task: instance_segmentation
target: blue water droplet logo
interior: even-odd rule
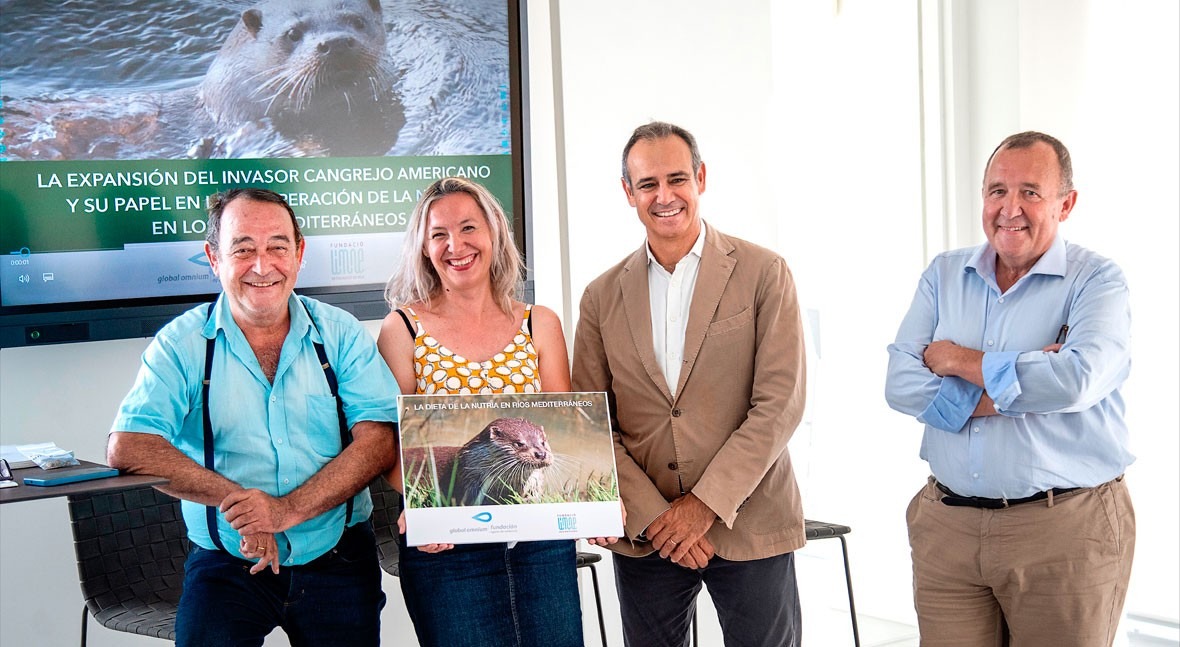
[[[475,520],[484,523],[489,523],[492,519],[492,513],[485,511],[477,514],[472,517]]]
[[[208,258],[204,252],[202,252],[189,258],[188,261],[195,264],[204,266],[209,267],[209,263]]]

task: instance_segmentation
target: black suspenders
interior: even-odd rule
[[[202,388],[203,434],[204,465],[207,470],[214,471],[214,442],[209,403],[210,381],[216,344],[216,333],[213,338],[207,340]],[[323,344],[313,342],[317,356],[323,370],[331,393],[336,401],[342,452],[351,442],[351,437],[343,407],[343,402],[339,394],[338,383],[336,376],[328,361]],[[216,520],[217,508],[213,506],[206,506],[206,520],[209,534],[215,546],[222,551],[226,551],[218,533]],[[349,526],[352,516],[355,495],[347,499],[345,527]],[[207,310],[206,321],[211,318],[216,303],[210,303]],[[305,312],[318,332],[318,327],[304,304]]]

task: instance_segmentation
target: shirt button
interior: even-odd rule
[[[284,479],[283,481],[284,485],[286,485],[290,483],[289,479]]]
[[[1002,297],[1001,296],[998,300],[999,303],[1004,303],[1004,298]]]
[[[681,413],[681,409],[675,408],[671,411],[672,416],[675,417],[680,417]]]
[[[979,478],[979,474],[978,473],[974,473],[973,472],[972,477],[977,479]]]
[[[676,462],[671,462],[667,464],[669,469],[674,471],[676,470],[678,466]]]
[[[988,340],[987,343],[988,346],[993,346],[994,344],[994,340]]]
[[[277,397],[272,395],[271,400],[272,403],[277,402]]]
[[[977,433],[980,431],[979,427],[974,427],[973,429],[973,433]]]
[[[278,445],[281,445],[285,442],[281,439],[278,439],[277,442]]]

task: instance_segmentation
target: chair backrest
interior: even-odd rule
[[[185,559],[190,548],[178,500],[150,487],[69,496],[69,508],[81,587],[87,608],[96,620],[110,629],[174,640],[175,616],[183,585]]]
[[[383,477],[379,476],[370,483],[369,488],[373,503],[373,510],[371,519],[375,534],[382,569],[396,577],[399,573],[399,534],[397,526],[397,520],[401,512],[401,495],[389,485]]]

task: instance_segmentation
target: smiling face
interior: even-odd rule
[[[656,139],[641,139],[634,144],[627,156],[627,166],[631,184],[624,179],[623,186],[629,203],[636,211],[647,231],[648,241],[654,255],[664,265],[674,264],[690,250],[701,230],[701,220],[698,209],[700,195],[705,189],[705,165],[701,164],[697,173],[693,173],[691,152],[688,144],[675,135]]]
[[[1051,246],[1057,233],[1059,223],[1066,220],[1076,201],[1076,191],[1062,191],[1061,171],[1054,149],[1045,142],[1036,142],[1030,146],[1021,148],[1004,148],[996,153],[986,171],[984,179],[982,223],[986,237],[997,253],[997,267],[1023,276]]]
[[[434,201],[430,208],[426,224],[426,240],[423,253],[427,256],[446,289],[455,289],[490,284],[490,268],[493,252],[492,236],[486,217],[473,197],[465,193],[452,193],[444,196]]]
[[[240,197],[225,205],[221,218],[218,250],[206,243],[205,250],[213,270],[220,280],[235,320],[240,327],[268,327],[284,322],[288,314],[287,304],[296,282],[304,250],[303,240],[297,243],[291,217],[281,205]]]

